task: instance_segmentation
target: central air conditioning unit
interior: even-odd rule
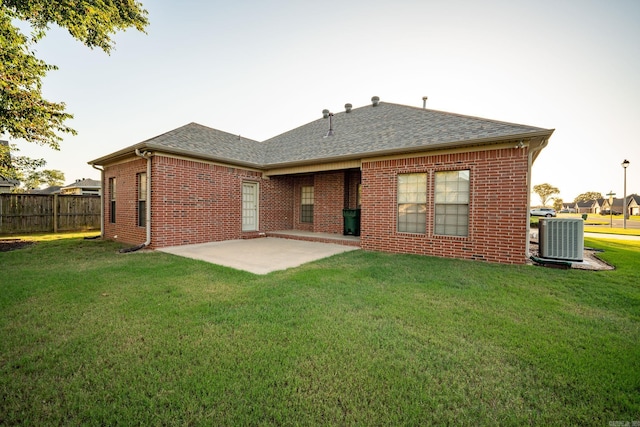
[[[581,219],[568,219],[547,218],[539,220],[539,253],[540,257],[554,259],[576,261],[583,261],[584,243],[584,221]]]

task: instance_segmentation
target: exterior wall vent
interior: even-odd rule
[[[539,220],[539,247],[540,257],[544,258],[575,261],[583,261],[584,243],[584,221],[581,219],[568,219],[547,218]]]

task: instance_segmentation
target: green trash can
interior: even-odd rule
[[[343,209],[344,227],[344,235],[360,236],[360,209]]]
[[[582,219],[586,221],[588,216],[588,214],[582,214]]]

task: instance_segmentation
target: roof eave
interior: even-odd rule
[[[151,151],[157,154],[161,153],[187,157],[214,162],[225,163],[252,168],[262,169],[263,165],[251,162],[241,160],[203,154],[188,150],[143,142],[142,142],[88,162],[89,165],[103,166],[121,161],[136,155],[136,150],[141,151]]]
[[[429,151],[498,144],[514,140],[532,140],[537,139],[546,140],[552,135],[555,129],[542,129],[538,131],[494,137],[489,137],[470,140],[460,140],[432,145],[424,145],[412,147],[387,149],[368,152],[364,152],[327,157],[296,160],[286,162],[262,164],[218,156],[214,156],[183,149],[143,142],[136,144],[88,162],[92,166],[103,166],[121,161],[134,156],[136,151],[151,151],[209,161],[229,164],[263,170],[309,165],[313,164],[369,158],[398,154],[408,154]]]

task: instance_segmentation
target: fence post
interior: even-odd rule
[[[53,232],[57,234],[58,228],[58,194],[54,194],[53,201]]]

